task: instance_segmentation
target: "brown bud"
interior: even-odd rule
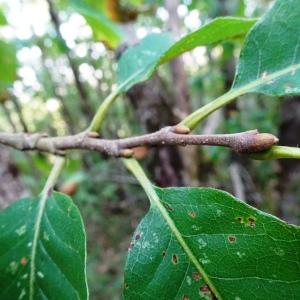
[[[100,134],[98,132],[92,131],[87,133],[88,137],[93,138],[99,138],[100,136]]]
[[[134,151],[131,149],[123,149],[121,150],[120,150],[119,154],[121,157],[128,158],[132,157],[134,155]]]
[[[134,151],[134,158],[138,159],[142,159],[148,154],[149,150],[149,148],[145,146],[138,146],[140,147],[135,147],[131,149]]]
[[[62,184],[59,189],[60,192],[71,196],[75,194],[78,188],[78,183],[76,182],[66,182]]]
[[[179,124],[174,127],[174,132],[178,134],[189,134],[190,132],[190,128],[188,128],[188,127],[184,125]]]
[[[236,151],[240,153],[249,153],[247,154],[261,152],[267,150],[273,146],[274,144],[278,143],[278,138],[275,136],[271,134],[267,133],[259,133],[256,131],[249,131],[243,139],[237,143],[232,148]]]
[[[267,133],[260,133],[256,135],[255,135],[254,139],[252,143],[252,152],[260,152],[268,149],[273,146],[273,145],[278,143],[279,139],[275,136],[271,134]]]
[[[277,143],[279,141],[277,137],[271,134],[267,133],[260,133],[256,130],[252,130],[238,134],[238,136],[236,140],[232,143],[230,147],[235,151],[239,153],[248,153],[248,154],[260,152],[267,150]]]

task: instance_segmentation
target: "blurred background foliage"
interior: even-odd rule
[[[171,31],[176,38],[195,30],[217,16],[225,15],[255,17],[261,16],[273,1],[244,0],[126,0],[0,0],[0,130],[14,132],[46,132],[51,135],[72,134],[85,129],[97,107],[114,87],[116,64],[121,54],[149,33]],[[122,271],[131,234],[148,207],[146,197],[134,179],[127,173],[118,160],[92,153],[74,152],[69,155],[67,166],[57,188],[72,197],[81,210],[86,227],[88,240],[88,275],[91,299],[121,299],[122,281]],[[142,147],[135,149],[135,156],[141,160],[151,179],[159,186],[193,185],[221,188],[263,210],[274,214],[290,222],[299,223],[300,210],[299,163],[294,161],[258,162],[217,147],[200,147],[147,149]],[[161,67],[152,79],[136,86],[118,100],[109,113],[103,133],[105,137],[114,138],[154,131],[166,125],[175,124],[191,111],[209,102],[229,89],[233,81],[235,67],[243,40],[232,40],[217,45],[197,48],[168,64]],[[300,102],[298,97],[283,99],[270,98],[260,95],[247,95],[243,101],[238,101],[213,114],[204,124],[197,129],[197,133],[232,133],[256,128],[263,132],[270,132],[280,137],[282,145],[296,146],[299,141],[300,123]],[[23,153],[0,146],[0,208],[4,208],[19,197],[39,193],[49,172],[53,157],[37,153]]]

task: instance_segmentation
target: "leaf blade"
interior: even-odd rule
[[[103,11],[100,11],[98,6],[94,3],[85,3],[80,0],[70,0],[70,5],[75,11],[83,16],[86,20],[89,25],[92,29],[95,38],[99,40],[103,41],[108,44],[112,48],[116,48],[119,44],[122,38],[122,33],[119,27],[106,16]]]
[[[36,222],[40,207],[41,199],[24,199],[17,202],[5,210],[0,215],[0,249],[1,289],[0,298],[7,299],[18,299],[18,297],[32,299],[40,299],[44,297],[62,299],[87,299],[87,290],[85,270],[86,251],[85,246],[85,235],[81,218],[78,210],[74,205],[70,198],[58,193],[54,193],[51,197],[47,199],[45,209],[42,215],[36,247],[36,251],[33,251],[36,228]],[[14,218],[18,218],[19,222],[14,223]],[[31,267],[34,260],[34,268]]]
[[[164,54],[160,60],[159,64],[169,61],[174,58],[197,47],[216,43],[220,42],[224,40],[231,39],[238,37],[243,37],[251,28],[255,23],[258,19],[249,19],[234,17],[219,17],[204,25],[199,29],[185,36],[179,40]]]
[[[175,42],[168,33],[154,34],[150,34],[143,39],[140,44],[125,51],[119,62],[117,71],[118,83],[120,91],[126,91],[134,85],[150,78],[159,65],[165,63],[178,56],[199,46],[202,46],[219,42],[225,39],[233,38],[237,36],[242,36],[246,34],[256,21],[255,19],[250,19],[230,17],[224,17],[222,18],[218,18],[205,25],[192,33]]]
[[[300,93],[300,29],[300,8],[297,0],[291,0],[285,1],[277,0],[272,7],[255,25],[249,32],[246,38],[244,47],[243,47],[235,74],[235,80],[230,90],[226,93],[194,112],[182,121],[183,124],[193,129],[211,113],[230,103],[240,96],[250,93],[260,93],[273,96],[296,95]]]
[[[259,211],[238,200],[227,193],[213,189],[201,188],[177,188],[155,189],[164,206],[168,209],[170,216],[191,250],[195,255],[207,273],[213,285],[213,289],[219,291],[218,299],[234,299],[238,297],[242,299],[264,298],[281,299],[287,296],[293,298],[300,292],[299,267],[300,243],[300,232],[299,227],[289,225],[274,217]],[[188,279],[193,279],[193,271],[187,271],[184,275],[180,269],[180,264],[185,264],[188,257],[180,247],[170,251],[166,247],[166,242],[162,242],[165,236],[172,235],[167,225],[158,219],[163,217],[152,205],[150,210],[137,229],[131,245],[126,266],[124,295],[130,299],[151,299],[155,297],[162,299],[183,299],[184,295],[192,299],[196,299],[200,296],[212,297],[211,293],[202,282]],[[179,292],[174,276],[169,282],[166,278],[174,272],[174,268],[178,270],[177,275],[185,278],[184,286],[186,291]],[[150,282],[143,282],[140,278],[142,268],[143,276],[147,271],[149,265],[154,271],[150,272],[154,277],[150,278]],[[139,294],[131,293],[131,289],[136,290],[137,284],[142,286],[149,297],[140,298]],[[172,264],[172,258],[175,253],[179,259],[177,265]],[[161,279],[165,285],[159,286]],[[173,296],[167,297],[168,291]],[[255,296],[252,292],[252,287],[255,291]],[[167,274],[161,270],[168,270]],[[153,288],[153,281],[157,283]],[[167,253],[164,257],[163,250]],[[153,262],[157,264],[157,269]]]
[[[273,6],[252,29],[247,36],[244,48],[242,50],[237,69],[234,83],[232,89],[241,89],[247,86],[246,92],[256,92],[275,96],[294,95],[300,92],[299,86],[300,82],[300,39],[299,37],[300,15],[299,3],[294,0],[283,1],[277,0]],[[253,85],[253,82],[259,83]]]

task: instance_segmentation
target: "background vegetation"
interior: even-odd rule
[[[198,28],[213,18],[222,15],[259,17],[273,1],[241,0],[162,1],[140,0],[115,1],[43,0],[12,0],[0,2],[0,131],[46,132],[53,136],[79,132],[89,123],[92,113],[111,90],[115,81],[116,63],[124,50],[151,32],[171,31],[173,35],[179,37]],[[83,214],[88,238],[88,275],[91,299],[121,299],[123,268],[126,253],[133,230],[149,206],[144,193],[118,160],[91,153],[70,154],[67,166],[58,187],[60,191],[71,195]],[[135,149],[135,155],[145,165],[151,179],[159,186],[208,186],[224,189],[258,208],[276,215],[289,222],[299,224],[300,209],[299,172],[299,161],[253,161],[217,147],[201,147],[148,149],[143,147]],[[227,91],[232,83],[235,67],[242,41],[236,39],[225,43],[208,47],[200,47],[161,67],[152,79],[133,88],[111,109],[103,132],[105,137],[124,137],[135,134],[155,131],[164,126],[175,124],[190,112]],[[238,101],[215,113],[198,129],[197,133],[237,132],[256,128],[263,132],[273,133],[279,137],[281,145],[297,146],[300,123],[300,104],[299,97],[282,100],[259,95],[248,95],[249,101]],[[20,197],[39,193],[48,174],[52,157],[35,153],[22,153],[0,146],[0,201],[1,209]]]

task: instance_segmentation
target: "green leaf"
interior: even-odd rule
[[[81,0],[70,0],[70,5],[73,9],[84,17],[92,29],[95,39],[106,42],[111,48],[117,47],[120,42],[122,38],[122,33],[119,27],[106,16],[104,12],[100,11],[96,2],[94,5],[90,5]]]
[[[140,44],[125,51],[119,62],[117,74],[119,87],[121,91],[126,91],[136,83],[147,80],[151,76],[158,66],[178,56],[199,46],[202,46],[219,42],[227,39],[244,36],[254,24],[256,20],[254,19],[249,19],[229,17],[225,17],[221,18],[218,18],[205,25],[196,31],[182,38],[176,42],[172,39],[170,35],[166,33],[158,34],[151,34],[144,38]]]
[[[296,299],[300,293],[300,228],[288,224],[270,215],[253,208],[225,192],[207,188],[169,188],[165,189],[155,188],[156,192],[159,198],[159,204],[152,200],[150,209],[137,228],[130,245],[126,264],[124,294],[126,299],[159,299],[164,300],[179,299],[197,299],[202,298],[211,299],[212,293],[219,299]]]
[[[210,114],[233,101],[242,95],[253,92],[277,96],[300,94],[300,10],[299,1],[295,0],[277,0],[272,7],[256,24],[250,31],[245,41],[238,64],[234,82],[232,88],[225,94],[219,97],[207,105],[203,106],[183,120],[182,123],[192,129],[194,128]]]
[[[277,0],[273,6],[253,28],[250,32],[246,40],[245,45],[242,51],[237,70],[233,89],[241,89],[243,93],[256,92],[272,95],[283,96],[281,95],[298,94],[300,91],[300,8],[298,0]]]
[[[176,42],[161,58],[159,64],[163,63],[168,61],[174,58],[199,46],[202,46],[220,42],[226,40],[240,37],[244,37],[246,33],[250,30],[257,20],[258,19],[250,19],[230,17],[221,17],[215,19],[209,23],[200,28],[200,29],[185,36]]]
[[[82,220],[79,211],[70,198],[60,193],[54,193],[48,198],[42,196],[37,198],[20,200],[0,213],[0,299],[67,299],[87,299],[87,290],[85,269],[86,249],[85,233]]]
[[[151,34],[145,37],[137,46],[129,48],[122,56],[118,64],[117,77],[118,75],[118,84],[121,90],[124,91],[128,90],[134,85],[138,83],[146,80],[152,75],[156,68],[159,60],[164,53],[173,45],[174,41],[169,33],[162,33],[160,34]]]
[[[14,45],[14,44],[9,43],[2,40],[0,40],[0,90],[5,87],[6,87],[12,83],[16,78],[16,73],[18,64],[17,62],[16,53],[16,49]]]

